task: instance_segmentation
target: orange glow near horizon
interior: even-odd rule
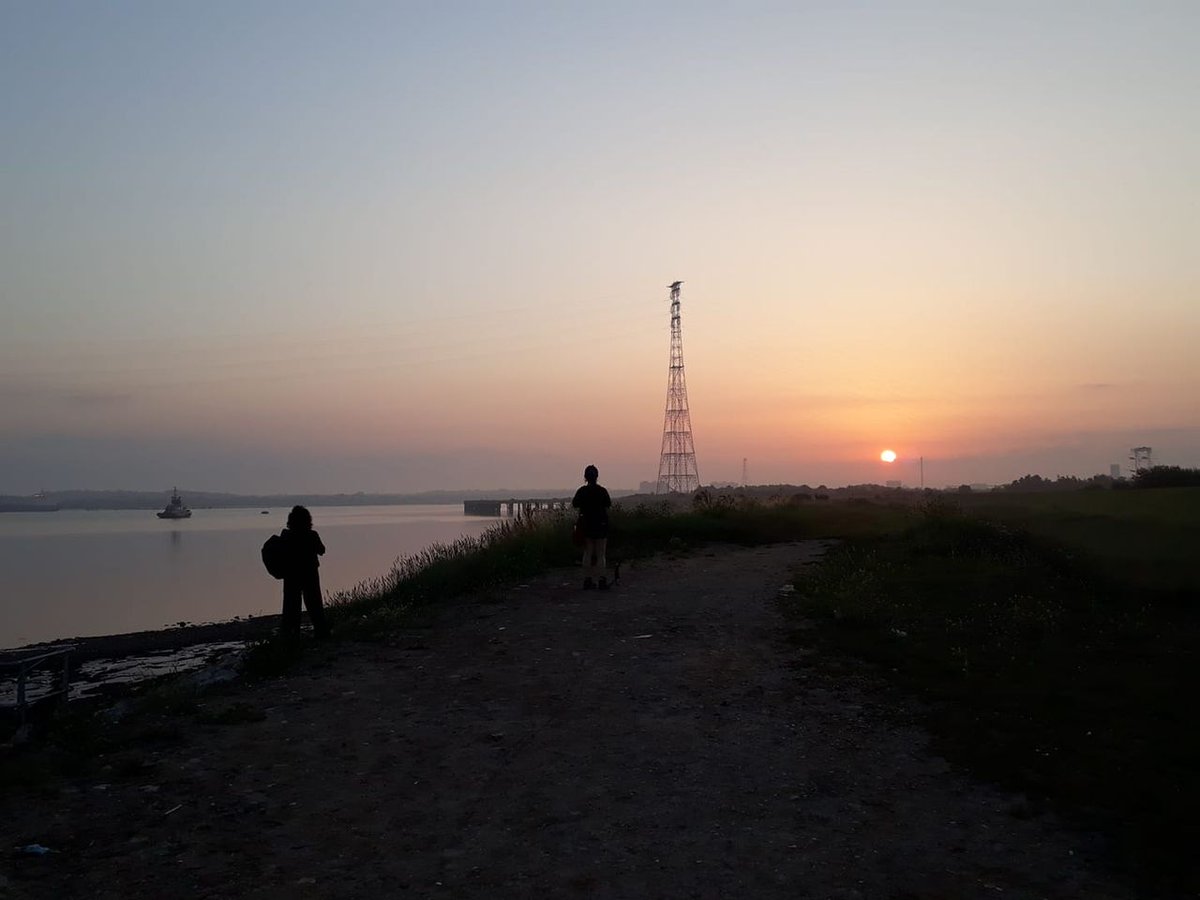
[[[890,449],[885,449],[880,454],[880,458],[884,463],[893,463],[897,458],[896,452]]]

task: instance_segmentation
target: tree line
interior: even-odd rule
[[[1176,487],[1200,487],[1200,469],[1160,465],[1137,471],[1131,478],[1113,478],[1107,475],[1097,475],[1086,478],[1060,475],[1052,479],[1029,473],[997,489],[1003,491],[1022,492],[1064,491],[1094,489],[1138,489]]]

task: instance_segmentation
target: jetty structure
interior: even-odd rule
[[[480,499],[463,501],[465,515],[473,515],[495,517],[519,517],[543,511],[571,509],[571,498],[531,498],[525,499],[509,498],[507,499]]]

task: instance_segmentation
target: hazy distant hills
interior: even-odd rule
[[[576,487],[547,489],[440,490],[408,494],[373,493],[333,494],[278,494],[250,495],[216,492],[179,490],[185,504],[193,509],[216,508],[260,508],[290,506],[297,504],[312,506],[341,506],[451,504],[471,499],[546,498],[572,497]],[[7,495],[0,495],[0,511],[70,509],[162,509],[170,499],[171,491],[100,491],[67,490],[43,492],[36,497]],[[612,491],[616,496],[624,492]]]

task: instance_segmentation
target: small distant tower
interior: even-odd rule
[[[742,486],[744,487],[748,486],[747,463],[747,459],[748,458],[744,457],[742,467]]]
[[[691,493],[700,487],[689,412],[682,349],[680,302],[681,280],[670,284],[671,328],[669,376],[662,443],[656,493],[682,492]]]
[[[1114,463],[1110,465],[1110,477],[1114,480],[1119,480],[1121,477],[1121,468],[1119,463]]]
[[[1153,467],[1152,454],[1152,448],[1148,446],[1131,448],[1131,454],[1130,458],[1132,471],[1136,474],[1144,469],[1148,469]]]

